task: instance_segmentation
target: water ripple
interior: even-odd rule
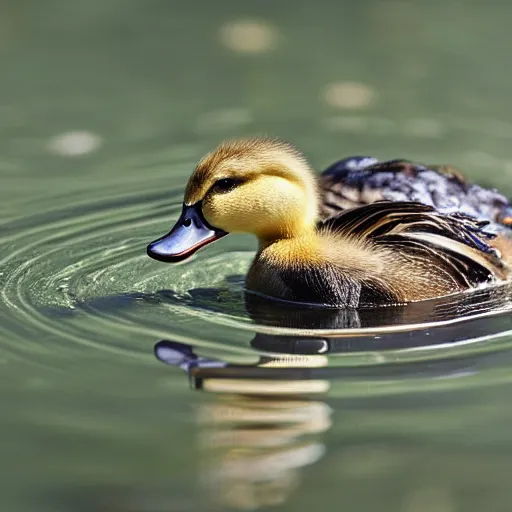
[[[510,317],[510,287],[506,286],[453,298],[400,308],[360,311],[342,311],[292,308],[244,295],[243,280],[256,246],[246,237],[228,237],[202,251],[192,260],[180,265],[165,265],[149,259],[144,252],[147,242],[169,229],[180,212],[181,190],[157,190],[140,194],[113,194],[101,201],[69,205],[45,211],[35,216],[12,220],[2,227],[0,270],[0,300],[6,307],[0,310],[0,332],[9,340],[8,357],[28,358],[39,365],[40,355],[52,352],[63,358],[74,355],[74,351],[92,348],[127,357],[149,356],[146,343],[162,337],[199,346],[226,359],[241,362],[253,359],[255,350],[259,354],[316,352],[344,356],[329,358],[331,366],[348,366],[422,360],[499,349],[510,343],[504,334],[512,329]]]

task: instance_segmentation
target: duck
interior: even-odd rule
[[[203,247],[233,233],[247,233],[257,236],[258,248],[245,280],[245,291],[270,299],[301,304],[337,308],[355,308],[404,304],[442,297],[510,280],[512,259],[512,212],[509,202],[496,191],[467,183],[458,171],[446,166],[422,166],[403,160],[380,162],[370,157],[350,157],[334,163],[318,178],[305,156],[293,145],[280,139],[264,138],[246,138],[225,141],[199,161],[186,186],[181,214],[171,231],[148,245],[146,254],[160,262],[176,263],[187,259]]]

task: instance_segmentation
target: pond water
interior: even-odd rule
[[[0,433],[0,506],[10,512],[82,511],[310,510],[314,508],[411,512],[510,511],[512,498],[509,476],[512,469],[512,324],[510,290],[505,286],[419,307],[323,316],[245,304],[242,280],[257,245],[249,236],[229,236],[200,252],[192,261],[172,267],[147,258],[145,245],[168,230],[179,213],[184,185],[197,160],[223,138],[264,133],[288,139],[302,149],[319,171],[341,157],[356,154],[454,164],[473,179],[512,195],[512,72],[509,65],[511,4],[506,2],[391,0],[270,2],[127,0],[15,0],[0,3],[0,131],[0,360],[2,371]]]

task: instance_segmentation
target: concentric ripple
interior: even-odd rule
[[[243,281],[255,249],[255,242],[248,237],[230,236],[208,247],[191,260],[179,265],[168,265],[153,261],[145,253],[146,244],[169,230],[181,208],[181,190],[158,191],[112,197],[97,202],[83,203],[44,212],[37,216],[15,220],[4,226],[1,242],[0,276],[1,288],[0,332],[10,341],[10,356],[36,359],[48,350],[63,358],[78,350],[94,348],[128,356],[150,355],[145,341],[153,343],[159,337],[192,344],[241,361],[254,357],[254,353],[301,352],[312,338],[326,340],[322,350],[345,356],[333,359],[333,365],[350,365],[438,357],[453,353],[501,348],[509,342],[503,335],[512,329],[509,287],[484,290],[461,297],[402,308],[348,312],[291,308],[244,296]]]
[[[4,226],[1,247],[3,256],[0,261],[1,301],[9,308],[0,326],[10,340],[23,324],[23,340],[48,335],[55,338],[111,350],[121,346],[126,350],[126,338],[146,336],[174,333],[178,335],[195,333],[189,320],[177,318],[176,310],[185,310],[190,288],[203,286],[205,290],[203,302],[206,312],[208,307],[208,289],[220,285],[227,273],[243,275],[252,254],[248,251],[223,251],[221,246],[200,255],[192,262],[178,266],[163,265],[149,259],[144,252],[147,242],[169,229],[179,210],[181,199],[178,194],[170,191],[111,199],[97,204],[75,205],[66,209],[49,211],[31,218],[18,220]],[[241,291],[241,280],[235,280],[224,291],[229,295]],[[39,350],[44,350],[45,344],[38,344]]]

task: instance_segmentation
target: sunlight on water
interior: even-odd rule
[[[236,52],[245,53],[260,53],[270,51],[276,44],[276,38],[275,29],[263,22],[253,21],[236,21],[225,24],[221,29],[220,34],[221,40],[226,47]]]
[[[331,106],[343,109],[353,109],[364,108],[370,104],[374,98],[375,94],[373,90],[368,86],[362,83],[344,82],[339,83],[329,84],[325,89],[323,96],[326,102]]]

